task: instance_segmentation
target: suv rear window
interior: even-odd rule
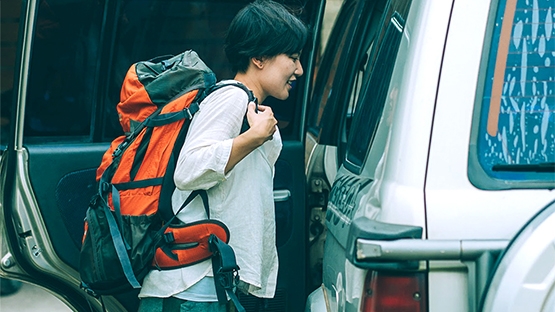
[[[477,104],[470,157],[470,179],[477,187],[494,189],[507,188],[534,187],[540,185],[553,185],[555,181],[555,36],[554,19],[555,9],[553,1],[545,0],[508,0],[500,1],[494,13],[495,19],[489,28],[491,36],[484,45],[489,48],[484,54],[485,58],[482,79],[479,83],[483,88],[481,95],[477,99]]]

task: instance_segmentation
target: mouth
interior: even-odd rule
[[[287,82],[287,86],[288,84],[291,89],[292,89],[294,88],[296,84],[296,80],[290,80]]]

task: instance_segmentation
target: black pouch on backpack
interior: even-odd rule
[[[151,264],[157,247],[161,239],[160,230],[162,223],[158,214],[134,216],[125,215],[121,216],[121,228],[118,227],[115,213],[97,197],[91,203],[86,215],[88,226],[80,258],[80,271],[82,283],[82,288],[96,295],[111,295],[128,291],[134,288],[139,288],[145,276],[152,268]],[[123,265],[131,269],[125,272]],[[134,276],[129,276],[129,272],[133,272]],[[122,246],[126,250],[121,250]]]

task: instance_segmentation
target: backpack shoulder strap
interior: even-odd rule
[[[233,86],[243,89],[247,94],[249,99],[247,103],[254,102],[256,106],[254,111],[258,112],[258,100],[255,96],[253,92],[249,89],[242,83],[237,81],[231,80],[223,81],[218,83],[207,89],[203,95],[203,99],[211,93],[221,88],[228,86]],[[245,114],[240,132],[241,134],[250,128],[248,121]]]
[[[206,90],[204,96],[205,97],[209,95],[211,93],[217,90],[227,86],[234,86],[239,88],[245,91],[247,94],[249,98],[249,103],[253,102],[257,105],[258,105],[258,101],[253,92],[249,89],[242,83],[237,81],[230,80],[228,81],[223,81],[215,84],[211,87]]]

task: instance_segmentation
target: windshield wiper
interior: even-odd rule
[[[516,172],[537,172],[541,173],[550,172],[555,172],[555,162],[544,162],[546,163],[530,164],[497,164],[492,166],[492,171]]]

